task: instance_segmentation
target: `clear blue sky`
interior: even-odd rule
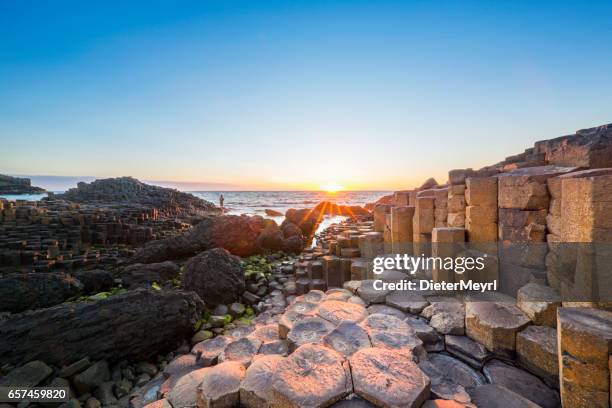
[[[0,1],[0,173],[109,176],[132,175],[143,179],[225,183],[250,188],[313,188],[332,182],[351,188],[408,188],[430,175],[444,179],[448,168],[480,167],[521,151],[537,140],[572,133],[578,129],[612,122],[612,2],[464,1],[167,1],[125,2],[101,1]]]

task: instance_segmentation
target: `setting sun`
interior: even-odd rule
[[[334,183],[329,183],[331,184],[326,184],[321,186],[321,190],[325,191],[329,193],[334,193],[343,189],[343,187],[339,185]]]

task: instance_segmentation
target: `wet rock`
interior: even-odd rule
[[[432,398],[437,398],[445,400],[454,400],[465,404],[470,402],[470,397],[465,388],[451,377],[442,372],[438,367],[428,360],[424,360],[419,363],[419,366],[424,373],[430,378],[430,386]]]
[[[469,391],[473,403],[479,407],[494,408],[541,408],[540,406],[503,386],[489,384],[483,385],[470,390]]]
[[[328,321],[319,317],[307,317],[294,323],[287,336],[290,350],[294,350],[300,346],[309,343],[316,343],[320,342],[322,338],[333,330],[335,326]]]
[[[59,366],[71,363],[85,357],[95,360],[100,359],[142,359],[177,346],[177,340],[191,335],[195,324],[201,315],[204,305],[195,293],[172,290],[159,291],[139,289],[97,301],[72,303],[15,315],[0,321],[0,331],[2,338],[0,345],[0,361],[15,363],[37,359],[44,359],[47,363]]]
[[[92,294],[107,291],[115,285],[113,275],[107,271],[99,269],[93,270],[84,270],[76,272],[74,275],[77,280],[83,284],[83,293]]]
[[[222,354],[226,347],[231,341],[230,337],[222,336],[217,336],[213,338],[202,342],[197,344],[192,348],[191,353],[199,355],[203,365],[208,366],[215,364],[218,360],[219,356]]]
[[[214,407],[225,408],[230,408],[238,406],[239,400],[240,384],[246,374],[246,370],[243,365],[236,361],[227,361],[219,364],[213,367],[203,369],[201,382],[197,389],[197,406],[200,408],[210,408]]]
[[[554,384],[558,387],[559,364],[558,359],[557,334],[556,330],[546,326],[534,326],[532,325],[517,334],[516,342],[517,352],[517,358],[520,364],[537,375],[546,379],[549,384]]]
[[[187,290],[192,290],[198,294],[207,304],[212,306],[222,303],[226,304],[238,300],[245,289],[245,283],[244,272],[239,258],[220,248],[216,248],[199,254],[187,261],[183,274],[182,283],[183,287]]]
[[[343,321],[358,322],[364,319],[367,315],[366,309],[362,306],[356,304],[339,301],[330,300],[320,303],[318,310],[318,315],[322,318],[336,325]]]
[[[482,344],[476,342],[465,336],[445,335],[445,341],[446,349],[450,354],[477,369],[481,369],[484,363],[492,356]]]
[[[467,336],[482,344],[489,350],[495,353],[506,354],[512,354],[516,348],[515,343],[516,333],[526,327],[530,322],[529,318],[519,309],[515,306],[507,303],[481,301],[479,302],[468,302],[466,305],[466,331]]]
[[[0,380],[0,386],[17,386],[32,387],[39,384],[52,374],[53,370],[42,361],[36,360],[37,361],[32,361],[12,370],[2,378]]]
[[[278,365],[284,358],[278,355],[268,355],[255,358],[253,362],[246,371],[246,375],[240,386],[240,404],[248,408],[269,408],[269,403],[272,399],[272,383],[273,377]]]
[[[429,396],[430,388],[430,380],[408,356],[393,350],[377,348],[364,348],[353,354],[350,359],[350,363],[355,393],[379,407],[420,407]]]
[[[245,313],[246,309],[244,305],[240,303],[232,303],[229,308],[229,313],[232,317],[236,318],[241,316]]]
[[[61,273],[19,273],[17,274],[11,274],[0,277],[0,312],[9,312],[16,313],[30,309],[44,308],[59,304],[72,297],[78,295],[84,286],[77,280],[69,275]]]
[[[386,305],[380,304],[375,304],[368,307],[367,310],[368,314],[376,314],[376,313],[392,315],[400,319],[406,318],[406,314],[400,310],[393,307],[390,307]]]
[[[257,353],[261,345],[261,341],[255,338],[244,337],[232,342],[227,345],[222,353],[219,357],[219,362],[224,362],[235,361],[240,363],[245,367],[249,366],[253,358]]]
[[[174,262],[168,261],[148,264],[134,264],[127,267],[122,271],[121,278],[124,286],[131,288],[142,286],[150,286],[153,282],[162,283],[174,279],[179,275],[180,269]]]
[[[110,373],[108,364],[105,360],[94,363],[87,369],[74,377],[73,384],[76,390],[80,394],[82,394],[90,392],[104,382],[108,381],[110,378]]]
[[[327,345],[339,353],[346,357],[350,356],[360,349],[367,347],[371,347],[370,339],[366,331],[361,327],[355,323],[346,321],[341,323],[322,339],[323,344]]]
[[[419,314],[429,304],[425,298],[420,294],[409,291],[393,291],[387,295],[385,302],[390,306],[398,309],[402,311],[414,314]]]
[[[328,406],[341,399],[352,391],[351,375],[348,364],[340,354],[331,349],[324,346],[312,344],[305,344],[278,364],[272,382],[272,404],[276,406],[301,408],[312,407],[321,407]]]
[[[560,403],[559,396],[556,392],[547,387],[539,378],[525,371],[504,363],[498,360],[492,360],[485,365],[483,371],[489,383],[503,386],[514,392],[519,394],[544,408],[554,408],[558,407]]]
[[[474,387],[485,384],[485,378],[477,371],[459,360],[447,355],[434,353],[429,355],[429,360],[445,377],[449,379],[454,383],[461,385],[465,388]]]

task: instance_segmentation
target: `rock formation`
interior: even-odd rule
[[[21,178],[4,175],[0,175],[0,194],[12,195],[29,194],[41,194],[46,192],[46,190],[35,186],[31,186],[31,180],[27,178]]]

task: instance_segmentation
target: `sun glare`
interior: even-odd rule
[[[343,189],[342,186],[339,185],[335,183],[331,183],[330,184],[322,185],[320,189],[326,192],[332,194],[342,190]]]

